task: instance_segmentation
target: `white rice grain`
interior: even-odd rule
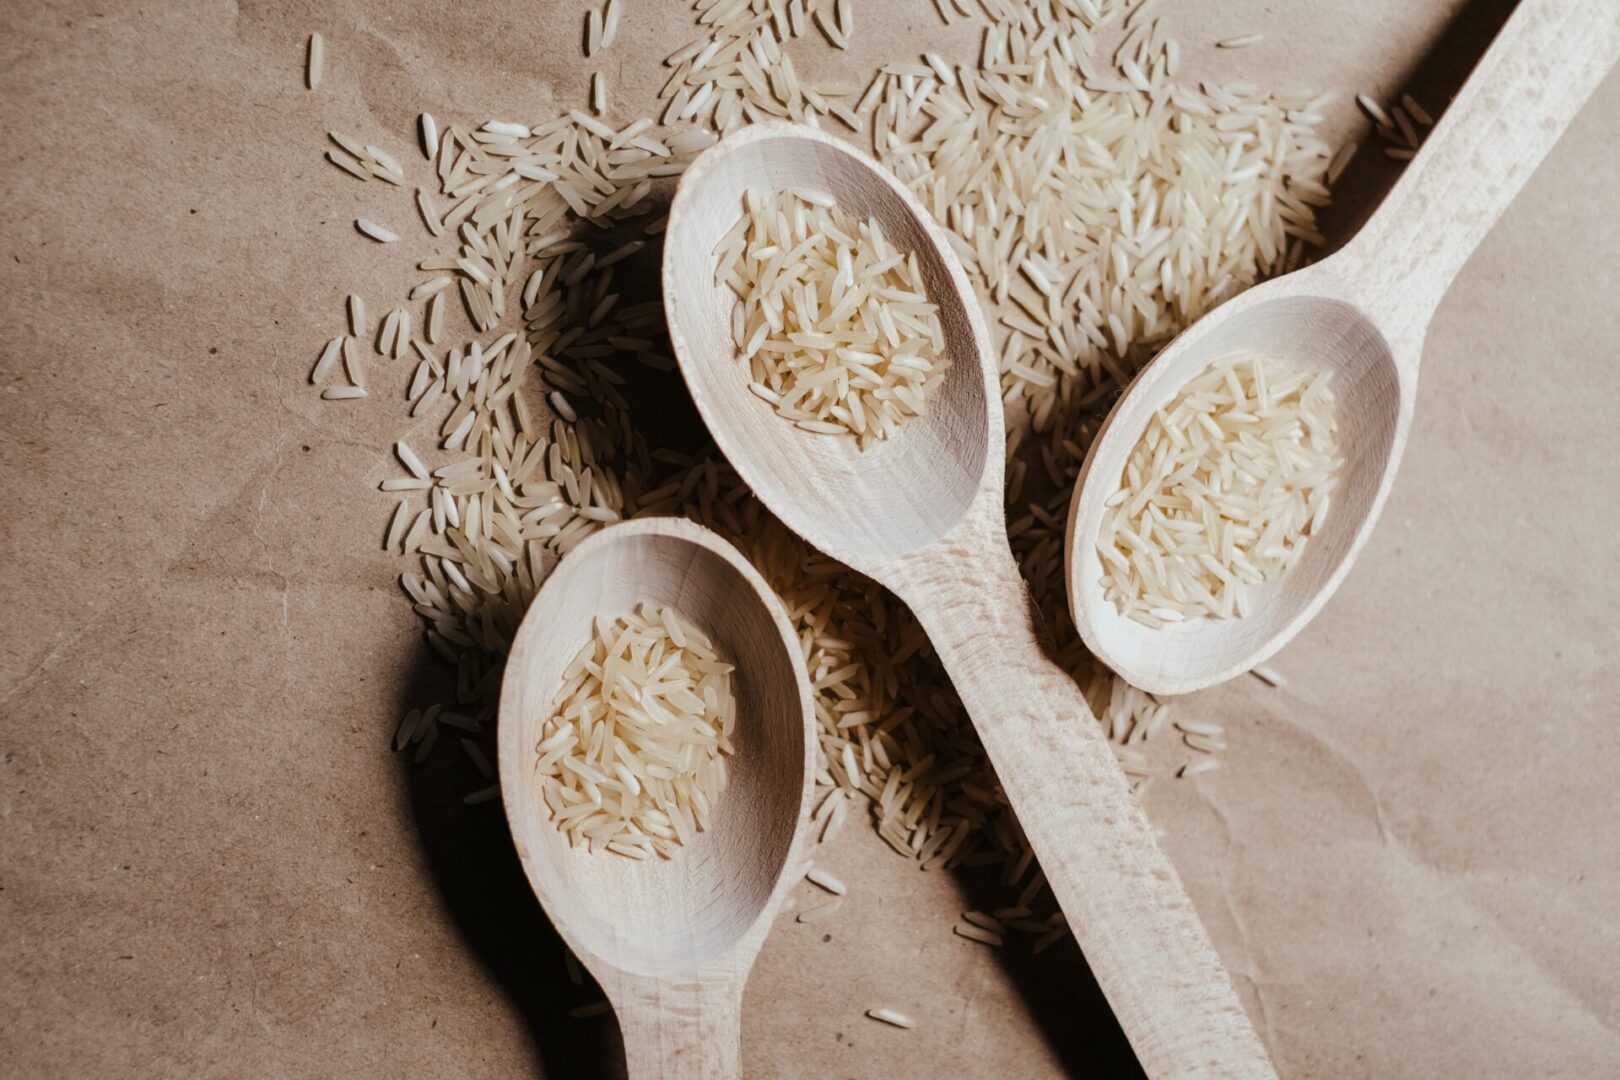
[[[867,1010],[866,1016],[892,1026],[904,1029],[910,1029],[915,1026],[912,1017],[888,1007],[875,1007]]]
[[[318,384],[326,378],[338,361],[345,338],[340,336],[332,339],[328,342],[311,372],[309,377],[311,384]]]
[[[307,48],[306,73],[307,88],[313,90],[318,86],[324,73],[325,53],[325,44],[323,36],[316,31],[309,36]]]
[[[398,440],[395,445],[396,453],[400,460],[414,477],[425,480],[430,479],[430,472],[412,448],[403,440]]]
[[[386,551],[394,551],[399,549],[406,531],[406,523],[411,516],[406,502],[401,501],[397,503],[395,511],[392,516],[383,547]]]
[[[372,178],[370,173],[361,162],[343,151],[336,149],[328,149],[325,154],[326,158],[332,163],[351,175],[363,181],[368,181]]]
[[[443,292],[436,292],[429,298],[426,310],[424,333],[428,344],[437,344],[442,332],[443,324]]]
[[[354,225],[364,235],[380,243],[393,243],[398,241],[399,237],[389,230],[365,218],[357,218]]]
[[[355,338],[345,338],[342,350],[342,356],[345,373],[351,384],[357,387],[364,387],[364,374],[358,347],[354,344]]]
[[[430,161],[434,160],[438,152],[440,143],[440,135],[437,123],[434,117],[428,112],[422,112],[419,117],[419,128],[420,146],[425,157]]]
[[[1286,680],[1276,669],[1266,664],[1258,664],[1251,669],[1250,673],[1270,686],[1276,688],[1280,688],[1286,686]]]
[[[970,923],[958,923],[953,928],[953,932],[962,937],[976,942],[996,947],[1002,946],[1004,940],[1001,934],[991,931]]]
[[[835,895],[842,896],[846,894],[847,890],[845,883],[830,873],[818,867],[812,867],[805,875],[806,880]]]
[[[508,136],[520,139],[530,138],[531,131],[527,126],[511,122],[490,120],[482,126],[481,130],[492,134]]]
[[[1381,104],[1365,93],[1357,93],[1356,101],[1372,120],[1378,125],[1386,128],[1392,126],[1392,120]]]
[[[370,160],[382,168],[380,175],[386,178],[402,179],[404,174],[403,167],[399,161],[382,149],[367,143],[365,150]]]

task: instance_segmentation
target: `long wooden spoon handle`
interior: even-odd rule
[[[1386,302],[1378,307],[1395,317],[1389,330],[1421,332],[1452,280],[1620,56],[1620,0],[1522,0],[1371,221],[1348,247],[1368,288],[1383,292]]]
[[[689,979],[628,979],[612,996],[623,1039],[629,1080],[739,1080],[741,990],[727,980],[697,977]]]
[[[935,548],[933,557],[913,563],[896,588],[921,620],[980,734],[995,771],[1093,973],[1149,1077],[1270,1077],[1274,1072],[1192,904],[1074,680],[1045,655],[1037,636],[1038,617],[1003,537],[965,549]]]

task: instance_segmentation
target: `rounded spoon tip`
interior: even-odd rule
[[[554,570],[527,611],[509,653],[500,699],[499,762],[502,796],[518,853],[532,887],[570,948],[605,982],[604,966],[642,976],[668,976],[719,963],[747,963],[794,875],[813,788],[814,720],[808,675],[786,613],[753,566],[731,545],[709,530],[681,518],[646,518],[610,526],[581,543]],[[738,711],[727,787],[716,801],[710,826],[668,859],[639,860],[572,847],[544,804],[534,751],[568,663],[592,634],[595,616],[622,616],[645,602],[671,607],[711,639],[731,664]]]
[[[997,378],[988,336],[969,283],[944,234],[905,187],[870,158],[830,135],[799,125],[773,123],[750,126],[729,135],[699,156],[682,178],[670,210],[663,266],[665,305],[673,348],[695,403],[722,452],[775,515],[819,548],[869,573],[873,562],[902,555],[942,537],[967,514],[989,479],[999,486],[1003,447]],[[860,220],[875,218],[896,250],[915,253],[930,301],[937,305],[950,367],[930,396],[923,415],[907,420],[892,437],[861,450],[853,438],[807,432],[782,418],[748,390],[748,371],[730,331],[736,295],[716,277],[716,245],[743,215],[745,191],[811,189],[830,194],[842,211]]]
[[[1406,383],[1388,342],[1370,317],[1340,296],[1331,262],[1260,285],[1205,316],[1154,359],[1127,389],[1092,442],[1076,482],[1066,534],[1065,565],[1071,611],[1084,643],[1095,656],[1132,684],[1154,693],[1180,694],[1210,686],[1243,673],[1281,649],[1320,609],[1342,580],[1370,530],[1389,485],[1411,413],[1413,387]],[[1303,370],[1332,372],[1341,463],[1331,505],[1319,529],[1310,535],[1300,562],[1250,591],[1250,612],[1235,618],[1202,617],[1152,628],[1121,614],[1099,583],[1105,572],[1096,546],[1108,499],[1119,487],[1125,464],[1156,412],[1170,404],[1189,381],[1222,359],[1245,354],[1261,355]]]

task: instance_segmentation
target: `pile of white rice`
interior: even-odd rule
[[[644,604],[635,612],[611,621],[598,617],[588,640],[564,672],[562,685],[534,752],[545,801],[559,827],[589,851],[606,850],[633,858],[666,857],[708,825],[714,803],[726,786],[725,756],[734,751],[730,738],[737,718],[731,683],[732,666],[720,658],[709,639],[670,608]]]
[[[1118,489],[1109,497],[1096,548],[1106,570],[1100,584],[1121,613],[1153,628],[1198,617],[1231,618],[1249,613],[1254,588],[1277,577],[1300,560],[1309,536],[1318,531],[1327,515],[1339,465],[1331,372],[1298,371],[1264,355],[1237,355],[1216,363],[1184,386],[1170,405],[1155,414],[1127,460]]]
[[[419,311],[393,319],[386,352],[417,359],[401,436],[424,450],[384,484],[397,498],[386,543],[420,564],[401,578],[432,646],[456,668],[456,706],[409,713],[397,739],[424,759],[446,726],[459,730],[470,761],[489,728],[505,655],[521,615],[556,559],[606,522],[647,514],[686,514],[734,540],[782,597],[804,646],[820,729],[817,782],[829,799],[865,795],[881,837],[928,868],[999,864],[1015,910],[1037,906],[1044,880],[960,704],[907,608],[874,584],[812,550],[763,511],[723,462],[659,442],[669,402],[679,395],[658,295],[634,290],[658,261],[667,188],[718,131],[777,116],[871,130],[876,150],[949,230],[982,291],[999,336],[1009,435],[1007,503],[1014,547],[1062,650],[1137,788],[1218,747],[1215,742],[1167,746],[1171,707],[1114,677],[1081,649],[1066,612],[1062,551],[1070,488],[1100,413],[1118,388],[1168,337],[1215,302],[1296,261],[1316,238],[1314,216],[1330,154],[1313,132],[1328,102],[1314,94],[1180,82],[1179,50],[1150,6],[1119,0],[937,0],[944,20],[970,23],[983,37],[975,62],[954,65],[935,55],[897,61],[852,85],[801,79],[784,47],[835,54],[858,30],[851,5],[829,0],[697,0],[698,36],[669,58],[670,77],[657,103],[614,98],[611,112],[504,118],[477,126],[419,120],[426,165],[389,155],[390,134],[365,121],[358,140],[335,136],[328,183],[415,186],[394,211],[367,203],[379,229],[397,235],[414,214],[439,244],[408,299]],[[315,379],[338,408],[369,408],[393,393],[386,364],[364,389],[362,325],[321,355]],[[605,8],[595,75],[613,73]],[[659,380],[632,411],[630,383]],[[373,299],[376,311],[394,311],[399,298]],[[393,135],[399,157],[416,136]],[[1098,44],[1124,33],[1117,53]]]
[[[1333,149],[1313,133],[1334,95],[1303,91],[1275,94],[1252,84],[1179,83],[1180,49],[1160,18],[1132,18],[1111,64],[1091,50],[1094,27],[1081,13],[1087,5],[1050,4],[1050,21],[1007,17],[988,26],[978,66],[895,62],[884,66],[874,93],[874,150],[954,234],[957,252],[999,314],[1004,389],[1009,404],[1026,398],[1036,431],[1047,431],[1058,414],[1105,403],[1156,350],[1203,313],[1264,276],[1297,265],[1305,245],[1321,243],[1314,212],[1329,199],[1323,180]]]
[[[739,298],[733,314],[733,336],[750,371],[750,390],[800,427],[817,433],[854,433],[863,447],[892,435],[904,420],[923,413],[927,396],[948,367],[937,309],[927,298],[915,253],[900,252],[887,242],[876,219],[856,223],[823,191],[746,192],[743,215],[717,246],[717,280],[726,283]]]

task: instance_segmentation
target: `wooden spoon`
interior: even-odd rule
[[[1136,686],[1159,693],[1187,693],[1245,672],[1280,649],[1313,618],[1343,579],[1369,535],[1390,489],[1410,427],[1423,342],[1431,316],[1458,271],[1620,55],[1620,8],[1610,0],[1522,0],[1405,173],[1368,224],[1345,249],[1320,263],[1257,286],[1206,315],[1168,346],[1135,380],[1091,445],[1071,505],[1067,537],[1068,590],[1074,620],[1091,652]],[[1107,500],[1118,487],[1126,460],[1157,409],[1167,406],[1187,382],[1217,360],[1246,351],[1267,355],[1296,367],[1332,370],[1344,464],[1327,518],[1293,569],[1254,592],[1254,610],[1240,619],[1196,619],[1154,630],[1120,614],[1098,583],[1104,572],[1095,547]]]
[[[816,547],[894,590],[918,616],[949,672],[1087,959],[1149,1075],[1270,1075],[1268,1060],[1191,904],[1074,680],[1049,659],[1038,641],[1038,619],[1008,545],[1003,508],[1003,424],[994,354],[970,286],[946,239],[909,192],[870,159],[814,128],[759,124],[730,135],[698,158],[685,174],[671,208],[662,272],[670,336],[691,394],[722,452],[772,512]],[[876,217],[892,244],[916,254],[931,299],[938,305],[952,366],[921,417],[910,419],[895,437],[862,452],[853,437],[810,434],[782,418],[752,393],[729,326],[735,296],[716,280],[715,245],[741,216],[745,189],[811,188],[828,192],[856,218]]]
[[[815,742],[810,687],[800,650],[780,602],[746,559],[716,534],[685,520],[658,518],[613,525],[579,544],[548,578],[520,625],[506,667],[500,700],[499,759],[501,790],[515,845],[531,886],[567,945],[601,984],[617,1012],[631,1078],[736,1078],[739,1074],[739,1005],[747,974],[782,899],[796,879],[812,786]],[[624,615],[644,601],[673,607],[734,663],[738,716],[727,788],[715,804],[711,827],[672,858],[643,861],[570,847],[545,806],[535,765],[537,743],[568,664],[590,636],[595,615]]]

